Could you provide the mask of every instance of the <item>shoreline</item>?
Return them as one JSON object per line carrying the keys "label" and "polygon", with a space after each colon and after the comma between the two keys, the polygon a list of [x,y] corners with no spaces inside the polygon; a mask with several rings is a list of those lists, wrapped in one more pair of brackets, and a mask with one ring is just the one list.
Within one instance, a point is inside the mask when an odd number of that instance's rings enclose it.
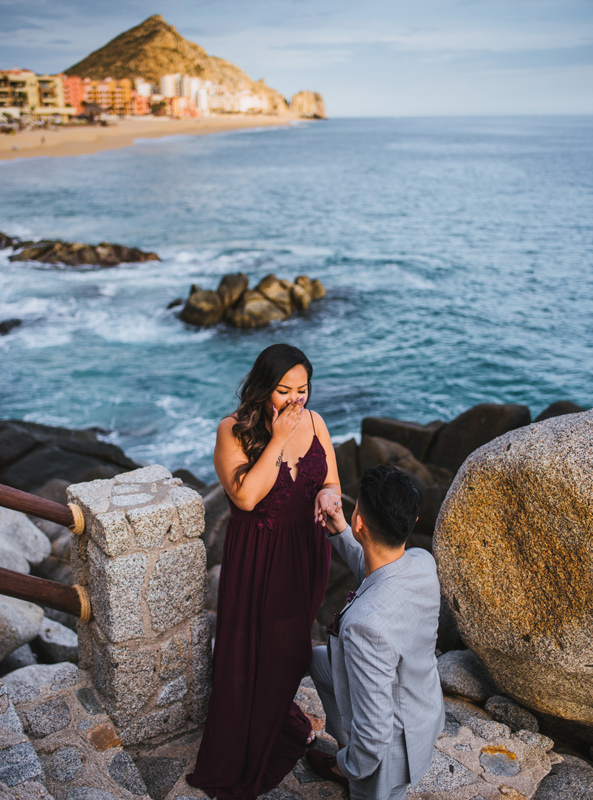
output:
{"label": "shoreline", "polygon": [[0,135],[0,161],[37,157],[66,157],[92,154],[108,150],[120,149],[134,145],[137,139],[148,139],[179,135],[198,136],[251,128],[287,126],[298,118],[289,116],[252,115],[244,114],[193,119],[149,118],[132,118],[121,120],[107,126],[69,126],[55,130],[29,130],[10,135]]}

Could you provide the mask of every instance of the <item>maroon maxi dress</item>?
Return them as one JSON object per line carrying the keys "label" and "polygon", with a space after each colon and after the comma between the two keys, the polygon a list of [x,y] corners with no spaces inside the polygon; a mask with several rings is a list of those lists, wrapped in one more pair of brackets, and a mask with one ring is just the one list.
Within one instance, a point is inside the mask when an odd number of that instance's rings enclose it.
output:
{"label": "maroon maxi dress", "polygon": [[207,720],[194,772],[186,777],[189,784],[220,800],[252,800],[276,786],[302,756],[312,727],[293,699],[311,659],[311,627],[322,601],[328,581],[331,549],[323,527],[314,522],[314,498],[326,479],[327,467],[324,449],[315,433],[309,451],[299,459],[297,477],[293,480],[287,462],[282,462],[274,488],[249,512],[237,508],[229,498],[230,518],[226,532],[219,586],[217,624],[213,666],[213,684]]}

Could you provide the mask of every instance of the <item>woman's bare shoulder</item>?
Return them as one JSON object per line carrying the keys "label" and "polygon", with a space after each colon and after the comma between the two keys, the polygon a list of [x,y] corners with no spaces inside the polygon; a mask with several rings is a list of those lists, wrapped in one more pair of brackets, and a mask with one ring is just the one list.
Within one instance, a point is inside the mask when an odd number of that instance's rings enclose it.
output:
{"label": "woman's bare shoulder", "polygon": [[232,415],[228,415],[221,420],[218,426],[218,435],[222,434],[224,436],[234,436],[232,429],[237,422],[237,418]]}
{"label": "woman's bare shoulder", "polygon": [[326,425],[322,416],[317,412],[311,409],[308,409],[310,412],[312,416],[314,422],[316,426],[319,425],[324,427],[325,429]]}

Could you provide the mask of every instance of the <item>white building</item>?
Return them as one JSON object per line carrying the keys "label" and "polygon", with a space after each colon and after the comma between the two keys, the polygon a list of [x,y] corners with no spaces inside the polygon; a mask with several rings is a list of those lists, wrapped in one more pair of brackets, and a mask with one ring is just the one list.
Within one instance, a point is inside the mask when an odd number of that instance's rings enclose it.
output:
{"label": "white building", "polygon": [[168,98],[185,96],[181,93],[182,83],[182,75],[178,73],[176,74],[171,74],[162,76],[160,82],[162,96]]}
{"label": "white building", "polygon": [[134,79],[134,83],[137,95],[149,98],[152,97],[153,91],[153,85],[142,78],[139,77]]}

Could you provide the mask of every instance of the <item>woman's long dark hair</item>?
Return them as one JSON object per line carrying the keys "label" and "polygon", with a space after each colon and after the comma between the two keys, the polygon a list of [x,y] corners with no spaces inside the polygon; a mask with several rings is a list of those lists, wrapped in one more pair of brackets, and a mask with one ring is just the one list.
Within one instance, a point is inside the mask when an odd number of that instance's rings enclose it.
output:
{"label": "woman's long dark hair", "polygon": [[302,365],[307,372],[308,396],[307,403],[310,398],[311,392],[312,365],[301,350],[289,344],[276,344],[268,347],[259,354],[251,370],[240,385],[237,391],[240,403],[234,415],[237,421],[232,429],[233,434],[237,437],[248,460],[235,471],[234,480],[238,485],[242,476],[249,471],[272,438],[265,425],[265,404],[277,387],[284,375],[295,366]]}

